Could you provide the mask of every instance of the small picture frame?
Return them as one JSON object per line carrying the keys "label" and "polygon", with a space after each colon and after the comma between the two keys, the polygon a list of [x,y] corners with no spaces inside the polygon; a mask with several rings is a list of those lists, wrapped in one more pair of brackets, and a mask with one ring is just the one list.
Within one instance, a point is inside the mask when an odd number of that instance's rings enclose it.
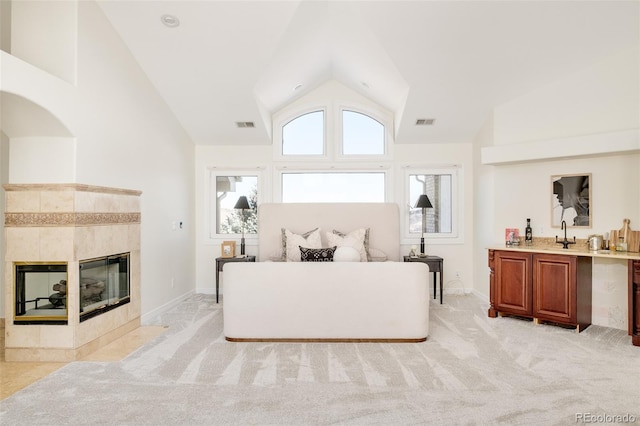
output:
{"label": "small picture frame", "polygon": [[517,228],[506,228],[505,231],[505,244],[508,246],[515,246],[519,245],[520,239],[519,233],[519,229]]}
{"label": "small picture frame", "polygon": [[235,257],[236,242],[234,241],[223,241],[221,245],[221,257],[226,258],[231,258]]}

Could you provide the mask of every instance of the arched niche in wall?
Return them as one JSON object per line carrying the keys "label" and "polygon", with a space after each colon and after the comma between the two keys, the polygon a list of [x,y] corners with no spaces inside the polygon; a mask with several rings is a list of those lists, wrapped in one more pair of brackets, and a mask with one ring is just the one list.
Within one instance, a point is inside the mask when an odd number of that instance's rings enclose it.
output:
{"label": "arched niche in wall", "polygon": [[57,117],[46,109],[30,100],[18,95],[6,92],[0,92],[0,128],[9,140],[9,158],[3,160],[3,165],[8,167],[7,183],[60,183],[75,182],[75,173],[76,139],[66,125]]}
{"label": "arched niche in wall", "polygon": [[41,137],[45,136],[56,137],[73,137],[68,128],[55,116],[49,111],[37,104],[21,96],[5,92],[0,92],[1,114],[1,118],[0,125],[3,131],[9,138],[32,137]]}

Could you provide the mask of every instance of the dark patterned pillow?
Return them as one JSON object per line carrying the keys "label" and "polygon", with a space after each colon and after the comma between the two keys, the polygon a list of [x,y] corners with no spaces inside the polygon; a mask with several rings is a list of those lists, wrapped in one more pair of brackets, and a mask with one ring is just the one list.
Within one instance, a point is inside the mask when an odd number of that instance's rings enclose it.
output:
{"label": "dark patterned pillow", "polygon": [[301,262],[332,262],[333,260],[334,253],[337,247],[336,246],[329,248],[323,248],[319,249],[307,248],[300,246],[299,247],[301,254]]}

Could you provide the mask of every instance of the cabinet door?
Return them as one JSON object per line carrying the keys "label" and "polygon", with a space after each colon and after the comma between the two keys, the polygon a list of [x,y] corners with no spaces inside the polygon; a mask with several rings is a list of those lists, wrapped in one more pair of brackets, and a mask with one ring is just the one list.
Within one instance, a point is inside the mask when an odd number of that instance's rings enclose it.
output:
{"label": "cabinet door", "polygon": [[532,276],[531,272],[532,256],[530,253],[522,253],[506,251],[496,251],[495,256],[495,310],[499,312],[509,313],[517,315],[532,316]]}
{"label": "cabinet door", "polygon": [[534,305],[533,312],[534,317],[562,323],[576,324],[576,305],[577,295],[576,280],[576,257],[563,255],[535,254],[533,258],[533,272],[534,292],[533,301]]}

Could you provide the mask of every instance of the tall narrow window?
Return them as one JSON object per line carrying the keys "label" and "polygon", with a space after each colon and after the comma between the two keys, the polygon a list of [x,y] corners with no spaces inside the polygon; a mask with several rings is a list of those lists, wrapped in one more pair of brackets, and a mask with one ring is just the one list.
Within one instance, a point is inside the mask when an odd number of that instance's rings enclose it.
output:
{"label": "tall narrow window", "polygon": [[215,178],[215,202],[216,234],[240,234],[242,231],[242,211],[234,208],[234,207],[240,196],[246,196],[249,202],[250,210],[245,210],[245,226],[244,230],[246,234],[253,234],[257,233],[257,216],[256,216],[258,197],[258,176],[246,176],[217,175]]}
{"label": "tall narrow window", "polygon": [[[433,234],[451,234],[453,229],[452,222],[453,180],[451,174],[409,174],[409,198],[413,206],[421,194],[426,194],[434,207],[425,210],[426,222],[426,233]],[[409,215],[409,234],[420,234],[422,231],[422,209],[418,208],[411,208]]]}
{"label": "tall narrow window", "polygon": [[324,155],[324,111],[315,111],[299,116],[285,124],[282,129],[282,155]]}
{"label": "tall narrow window", "polygon": [[342,155],[385,155],[385,129],[383,124],[369,116],[361,113],[347,110],[342,110]]}

